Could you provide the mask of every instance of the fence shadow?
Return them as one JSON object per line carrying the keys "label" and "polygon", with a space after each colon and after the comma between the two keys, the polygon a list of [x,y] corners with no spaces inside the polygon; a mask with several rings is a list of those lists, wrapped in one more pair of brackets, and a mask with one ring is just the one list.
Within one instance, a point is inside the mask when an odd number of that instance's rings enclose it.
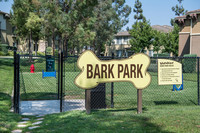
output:
{"label": "fence shadow", "polygon": [[167,104],[165,105],[173,104],[171,105],[178,104],[178,102],[176,101],[155,101],[153,102],[157,105],[164,105]]}
{"label": "fence shadow", "polygon": [[102,110],[104,111],[97,111],[93,112],[89,115],[86,115],[84,111],[79,113],[75,111],[70,112],[62,114],[61,114],[59,118],[57,115],[52,115],[48,116],[49,121],[46,122],[41,128],[47,129],[47,132],[51,130],[46,125],[53,128],[57,125],[66,125],[57,129],[57,133],[58,132],[64,131],[66,129],[73,130],[73,132],[141,132],[170,133],[172,132],[166,131],[159,125],[157,125],[151,122],[151,118],[140,115],[138,115],[129,112],[137,109],[133,108],[132,109],[128,109],[127,111],[118,112],[108,111]]}

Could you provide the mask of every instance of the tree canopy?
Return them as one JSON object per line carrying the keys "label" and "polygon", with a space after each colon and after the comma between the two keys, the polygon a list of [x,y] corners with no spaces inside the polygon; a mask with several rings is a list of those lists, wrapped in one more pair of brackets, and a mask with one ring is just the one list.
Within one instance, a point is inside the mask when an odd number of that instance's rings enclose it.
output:
{"label": "tree canopy", "polygon": [[138,21],[143,19],[144,17],[142,13],[143,13],[142,7],[142,3],[138,0],[136,0],[134,5],[133,12],[135,13],[134,18],[134,20],[135,18],[137,23]]}
{"label": "tree canopy", "polygon": [[[17,27],[15,33],[21,38],[27,39],[28,38],[36,40],[40,39],[44,39],[48,41],[48,46],[52,46],[53,50],[55,50],[55,41],[58,41],[59,48],[64,50],[66,54],[71,50],[82,48],[84,46],[91,46],[99,55],[102,50],[105,44],[112,39],[113,35],[117,33],[122,27],[128,23],[128,17],[130,13],[131,9],[129,6],[125,5],[125,0],[67,0],[59,1],[61,0],[18,0],[14,2],[13,7],[13,11],[11,20],[13,25]],[[31,47],[31,45],[28,46]]]}
{"label": "tree canopy", "polygon": [[133,49],[135,53],[143,52],[145,48],[150,48],[148,47],[152,44],[153,34],[152,27],[150,26],[150,22],[148,21],[140,21],[142,22],[138,22],[133,25],[132,24],[132,28],[129,32],[133,38],[130,41],[131,47],[132,45],[132,51]]}

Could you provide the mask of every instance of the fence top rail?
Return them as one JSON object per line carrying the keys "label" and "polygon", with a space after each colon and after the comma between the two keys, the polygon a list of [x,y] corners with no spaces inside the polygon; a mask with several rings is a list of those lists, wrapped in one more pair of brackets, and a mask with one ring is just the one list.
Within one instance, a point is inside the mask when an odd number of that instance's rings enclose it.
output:
{"label": "fence top rail", "polygon": [[[200,57],[188,57],[178,56],[176,57],[149,57],[152,59],[183,59],[188,58],[195,59],[199,59]],[[130,58],[128,57],[117,57],[115,56],[112,58],[112,56],[96,56],[100,59],[123,59]],[[31,58],[29,57],[36,58],[46,58],[46,56],[39,56],[31,55],[33,56],[27,55],[19,55],[20,57],[24,57]],[[75,56],[65,56],[62,58],[79,58],[79,56],[77,55],[73,55]],[[60,58],[57,56],[51,56],[51,58]],[[2,57],[5,58],[7,57]],[[0,57],[1,59],[1,55]]]}
{"label": "fence top rail", "polygon": [[[21,57],[34,58],[48,58],[45,56],[35,56],[23,55],[18,55]],[[59,58],[56,56],[51,56],[51,58]]]}
{"label": "fence top rail", "polygon": [[185,57],[179,56],[177,57],[149,57],[152,59],[186,59],[187,58],[196,59],[200,58],[200,57]]}

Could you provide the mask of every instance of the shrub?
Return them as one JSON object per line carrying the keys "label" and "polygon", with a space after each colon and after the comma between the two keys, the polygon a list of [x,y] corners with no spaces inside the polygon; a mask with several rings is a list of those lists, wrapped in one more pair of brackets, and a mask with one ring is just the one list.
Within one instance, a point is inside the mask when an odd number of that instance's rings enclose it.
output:
{"label": "shrub", "polygon": [[42,52],[37,51],[37,55],[40,56],[45,56],[45,54],[46,53]]}
{"label": "shrub", "polygon": [[195,54],[185,54],[184,57],[188,57],[188,58],[184,58],[182,62],[183,66],[183,72],[188,73],[196,72],[196,64],[197,66],[196,62],[196,58],[189,58],[190,57],[197,57],[197,55]]}
{"label": "shrub", "polygon": [[7,55],[8,53],[8,47],[7,49],[8,45],[6,44],[0,44],[0,55],[3,56]]}
{"label": "shrub", "polygon": [[12,51],[8,51],[7,55],[10,56],[14,56],[14,52]]}
{"label": "shrub", "polygon": [[169,57],[169,54],[167,53],[161,53],[159,54],[155,54],[152,56],[157,57]]}
{"label": "shrub", "polygon": [[5,56],[7,54],[2,51],[0,51],[0,56]]}
{"label": "shrub", "polygon": [[47,47],[46,50],[46,55],[52,55],[52,47]]}
{"label": "shrub", "polygon": [[58,56],[58,51],[59,50],[55,49],[55,56]]}

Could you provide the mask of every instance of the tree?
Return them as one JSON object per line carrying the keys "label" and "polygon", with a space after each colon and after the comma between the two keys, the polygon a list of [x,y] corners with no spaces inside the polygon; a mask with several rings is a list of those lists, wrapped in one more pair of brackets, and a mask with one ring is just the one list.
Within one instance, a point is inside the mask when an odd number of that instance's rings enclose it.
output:
{"label": "tree", "polygon": [[184,0],[178,0],[179,4],[180,5],[176,4],[178,5],[172,7],[172,11],[174,11],[176,16],[184,15],[187,11],[188,10],[185,10],[182,4],[182,1]]}
{"label": "tree", "polygon": [[95,38],[93,44],[93,46],[97,52],[96,54],[100,56],[101,50],[102,52],[105,44],[110,44],[113,37],[122,27],[128,23],[128,17],[131,11],[131,8],[127,5],[125,5],[125,0],[102,0],[100,1],[99,1],[98,5],[95,6],[93,13],[94,13],[94,17],[96,20],[94,26],[91,30],[92,30],[96,33]]}
{"label": "tree", "polygon": [[39,17],[36,13],[32,12],[31,13],[30,11],[29,16],[27,19],[27,23],[26,21],[25,25],[29,32],[30,37],[30,41],[31,43],[33,39],[35,43],[35,54],[37,57],[37,43],[42,37],[41,31],[43,19]]}
{"label": "tree", "polygon": [[177,24],[175,24],[174,27],[173,31],[170,32],[165,34],[164,41],[164,48],[163,52],[166,52],[171,53],[175,56],[178,56],[178,52],[179,36],[179,28]]}
{"label": "tree", "polygon": [[150,25],[150,22],[148,21],[140,21],[142,22],[138,22],[132,25],[132,29],[129,32],[132,37],[133,37],[130,41],[131,46],[132,50],[134,50],[135,53],[144,52],[142,51],[146,48],[150,48],[149,47],[152,43],[153,36],[152,29]]}
{"label": "tree", "polygon": [[87,24],[86,24],[92,15],[93,7],[97,4],[97,0],[75,0],[77,1],[71,0],[60,1],[58,0],[51,0],[50,2],[47,0],[42,0],[42,6],[43,6],[42,10],[42,15],[45,19],[43,31],[46,37],[46,38],[50,38],[53,42],[53,51],[55,48],[55,38],[58,38],[59,48],[64,50],[65,56],[71,47],[72,50],[75,45],[71,43],[76,40],[75,36],[76,32],[77,31],[87,30],[86,31],[81,32],[85,34],[85,35],[76,36],[78,37],[82,37],[86,35],[85,33],[90,34],[88,30]]}
{"label": "tree", "polygon": [[15,0],[13,5],[12,6],[13,12],[11,12],[11,21],[12,25],[16,27],[15,30],[15,34],[23,40],[27,40],[25,39],[29,38],[29,55],[32,56],[32,50],[33,50],[30,38],[30,31],[26,25],[28,17],[29,17],[29,13],[34,11],[34,5],[31,0]]}
{"label": "tree", "polygon": [[[176,13],[174,14],[177,16],[185,15],[187,11],[188,10],[185,10],[182,4],[182,1],[184,0],[176,0],[180,3],[178,4],[177,5],[172,7],[172,11]],[[173,26],[175,22],[174,23],[174,19],[171,19],[171,25]]]}
{"label": "tree", "polygon": [[68,15],[67,17],[62,10],[61,6],[60,6],[58,1],[56,0],[50,0],[52,1],[46,0],[41,0],[41,10],[40,8],[41,15],[44,20],[42,24],[43,24],[42,33],[44,34],[45,38],[48,42],[48,47],[52,47],[53,53],[53,57],[55,54],[55,39],[58,38],[59,46],[60,51],[62,47],[61,44],[62,46],[61,40],[62,42],[62,34],[64,31],[64,27],[66,24],[65,25],[63,21],[66,21],[64,20],[68,19]]}
{"label": "tree", "polygon": [[161,32],[157,31],[158,30],[153,30],[153,37],[154,35],[152,43],[153,47],[153,51],[156,51],[158,55],[158,53],[159,49],[160,51],[161,41]]}
{"label": "tree", "polygon": [[[112,36],[118,32],[128,21],[128,16],[130,13],[131,8],[125,4],[125,0],[61,0],[29,0],[21,1],[23,0],[18,0],[14,1],[13,10],[13,23],[17,28],[16,32],[22,37],[27,38],[31,38],[29,42],[33,39],[37,40],[44,36],[47,41],[48,39],[48,46],[53,46],[53,54],[55,49],[55,41],[57,37],[59,48],[60,50],[63,49],[66,55],[69,50],[75,50],[75,47],[92,46],[98,51],[98,55],[102,50],[107,41],[111,40]],[[30,51],[29,53],[31,54],[31,44],[29,47]],[[80,43],[73,44],[78,41]]]}
{"label": "tree", "polygon": [[143,19],[144,17],[142,13],[143,13],[142,7],[142,3],[138,0],[136,0],[134,6],[133,12],[135,12],[134,18],[134,20],[135,18],[137,23],[138,21]]}

